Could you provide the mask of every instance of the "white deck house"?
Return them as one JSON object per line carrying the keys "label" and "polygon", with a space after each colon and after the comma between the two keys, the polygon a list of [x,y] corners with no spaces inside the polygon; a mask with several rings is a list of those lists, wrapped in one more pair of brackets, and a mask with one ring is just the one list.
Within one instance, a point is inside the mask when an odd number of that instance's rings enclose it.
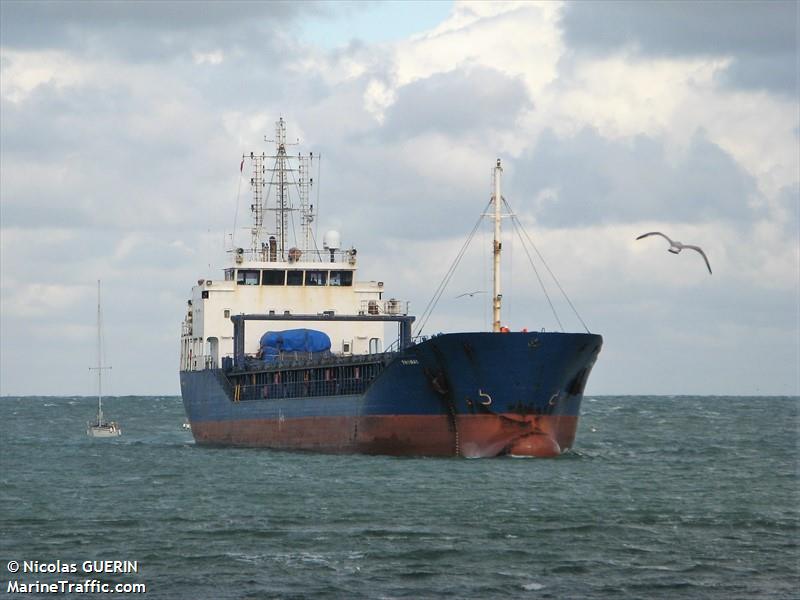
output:
{"label": "white deck house", "polygon": [[[346,262],[243,262],[226,270],[223,281],[201,280],[193,288],[182,330],[181,371],[221,367],[221,357],[233,354],[233,325],[229,317],[239,314],[275,314],[390,315],[407,314],[407,303],[392,299],[383,300],[383,282],[355,282],[354,258]],[[384,322],[274,322],[253,323],[246,331],[245,352],[256,353],[261,335],[266,331],[294,328],[306,328],[324,331],[331,339],[333,354],[364,354],[381,352],[384,348]]]}

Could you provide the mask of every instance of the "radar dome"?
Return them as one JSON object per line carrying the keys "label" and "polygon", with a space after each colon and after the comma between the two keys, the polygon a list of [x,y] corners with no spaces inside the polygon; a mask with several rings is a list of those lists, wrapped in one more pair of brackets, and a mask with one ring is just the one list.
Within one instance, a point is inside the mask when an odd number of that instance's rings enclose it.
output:
{"label": "radar dome", "polygon": [[324,234],[323,241],[323,245],[324,249],[333,250],[337,250],[341,247],[340,234],[338,231],[333,230],[329,230]]}

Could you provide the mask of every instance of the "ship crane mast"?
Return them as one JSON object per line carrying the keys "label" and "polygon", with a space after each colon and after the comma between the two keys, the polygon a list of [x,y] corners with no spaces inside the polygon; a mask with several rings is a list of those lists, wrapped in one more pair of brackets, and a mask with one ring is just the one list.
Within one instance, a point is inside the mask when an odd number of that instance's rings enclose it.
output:
{"label": "ship crane mast", "polygon": [[501,332],[501,303],[502,299],[500,262],[502,245],[501,236],[501,214],[500,209],[502,201],[501,190],[501,176],[502,172],[501,161],[498,157],[494,171],[494,193],[493,197],[494,209],[493,217],[494,221],[493,262],[493,332]]}

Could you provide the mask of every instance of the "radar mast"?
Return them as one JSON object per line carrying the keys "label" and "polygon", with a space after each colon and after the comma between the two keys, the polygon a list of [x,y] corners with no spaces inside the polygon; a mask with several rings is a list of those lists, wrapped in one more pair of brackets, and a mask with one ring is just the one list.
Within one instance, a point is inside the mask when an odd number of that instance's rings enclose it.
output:
{"label": "radar mast", "polygon": [[[247,253],[251,260],[277,262],[319,259],[311,227],[315,219],[314,208],[309,202],[314,181],[310,176],[314,158],[313,153],[292,155],[287,152],[287,147],[299,144],[299,140],[292,143],[286,142],[286,123],[282,117],[276,122],[274,139],[264,139],[275,144],[275,153],[271,155],[252,153],[243,156],[243,161],[249,159],[252,165],[252,174],[250,181],[252,194],[251,213],[252,217],[251,236],[251,247]],[[267,210],[275,213],[274,230],[268,232],[264,222],[264,214]],[[299,239],[295,230],[295,221],[292,216],[292,212],[299,212],[301,229]],[[274,205],[269,206],[274,191]],[[273,165],[268,168],[266,164],[269,159]]]}

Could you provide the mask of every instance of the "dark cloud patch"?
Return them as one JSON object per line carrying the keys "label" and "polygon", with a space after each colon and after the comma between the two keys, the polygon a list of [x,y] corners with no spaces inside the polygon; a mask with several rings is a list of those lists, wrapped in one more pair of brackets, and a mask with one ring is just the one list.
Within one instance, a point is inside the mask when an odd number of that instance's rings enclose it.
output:
{"label": "dark cloud patch", "polygon": [[790,95],[797,94],[796,56],[798,45],[798,3],[790,1],[775,0],[756,2],[672,2],[571,2],[565,8],[561,21],[565,40],[569,46],[579,51],[611,53],[624,49],[632,50],[646,56],[731,56],[734,60],[720,82],[732,87],[748,89],[763,89]]}
{"label": "dark cloud patch", "polygon": [[385,123],[381,133],[389,139],[408,138],[424,133],[437,133],[456,136],[483,131],[488,128],[503,130],[513,127],[521,112],[533,106],[525,86],[520,79],[507,76],[498,70],[482,67],[467,70],[461,69],[439,74],[413,82],[400,88],[395,103],[387,110]]}
{"label": "dark cloud patch", "polygon": [[100,55],[110,53],[131,60],[162,60],[188,50],[202,51],[222,47],[251,46],[266,49],[276,46],[284,28],[293,26],[301,16],[315,15],[324,16],[331,13],[331,7],[321,2],[300,3],[276,0],[268,2],[198,2],[176,1],[140,2],[30,2],[4,1],[0,6],[0,38],[4,47],[26,50],[59,49]]}
{"label": "dark cloud patch", "polygon": [[754,90],[761,89],[798,97],[798,84],[797,63],[786,57],[780,59],[773,56],[749,56],[745,58],[738,58],[724,71],[719,75],[719,82],[723,85],[731,88],[750,89]]}
{"label": "dark cloud patch", "polygon": [[26,26],[43,34],[50,33],[67,25],[73,25],[96,29],[114,29],[119,26],[165,30],[212,29],[254,20],[270,19],[281,20],[293,19],[301,13],[326,11],[324,4],[312,1],[300,6],[295,2],[276,0],[268,2],[230,1],[222,3],[162,0],[158,2],[140,1],[118,2],[98,1],[65,2],[61,0],[31,2],[26,0],[17,1],[11,0],[3,3],[3,17],[8,20],[9,43],[23,43],[27,38],[19,31]]}
{"label": "dark cloud patch", "polygon": [[641,3],[605,1],[601,2],[574,2],[567,5],[561,20],[567,42],[574,47],[601,50],[615,50],[621,46],[636,43],[641,51],[650,54],[676,54],[680,55],[739,53],[768,55],[792,51],[796,45],[796,3],[777,0],[764,2],[678,2],[666,1]]}
{"label": "dark cloud patch", "polygon": [[400,152],[395,150],[382,150],[373,146],[349,150],[339,149],[334,157],[329,153],[323,163],[323,203],[320,218],[320,231],[329,228],[338,228],[349,241],[357,241],[360,246],[378,247],[389,233],[405,239],[427,240],[468,233],[484,205],[483,189],[471,194],[453,185],[444,185],[441,180],[414,172],[402,159]]}
{"label": "dark cloud patch", "polygon": [[[669,158],[661,141],[645,136],[619,141],[604,138],[588,127],[572,138],[559,138],[551,132],[545,133],[534,148],[526,152],[516,164],[510,182],[509,198],[519,198],[512,203],[518,211],[530,210],[542,225],[563,226],[653,220],[688,222],[707,222],[720,219],[747,223],[754,215],[747,202],[756,192],[756,182],[724,151],[699,132],[693,138],[686,153],[675,163]],[[553,198],[542,197],[535,205],[533,198],[546,188],[554,191]]]}

